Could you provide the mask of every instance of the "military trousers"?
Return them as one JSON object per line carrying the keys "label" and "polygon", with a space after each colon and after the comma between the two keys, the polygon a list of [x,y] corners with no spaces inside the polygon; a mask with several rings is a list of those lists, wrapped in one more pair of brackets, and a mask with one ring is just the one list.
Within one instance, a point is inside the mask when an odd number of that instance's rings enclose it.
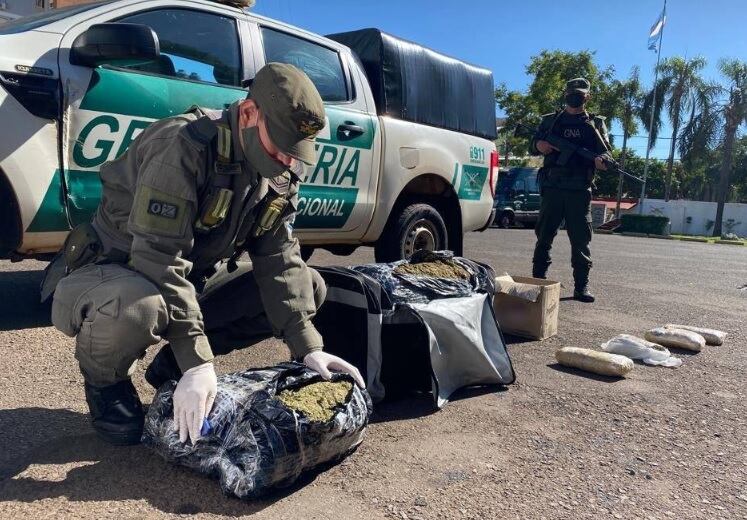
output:
{"label": "military trousers", "polygon": [[[130,378],[139,359],[143,357],[147,348],[161,341],[161,334],[168,328],[168,315],[165,302],[155,285],[141,274],[120,264],[91,264],[76,270],[64,278],[57,284],[52,305],[52,321],[55,327],[67,335],[76,338],[75,355],[85,380],[95,386],[107,386]],[[239,262],[236,270],[230,273],[223,267],[208,281],[198,298],[203,317],[205,331],[214,355],[222,355],[239,348],[245,348],[274,335],[266,315],[250,262]],[[317,271],[311,269],[316,309],[320,307],[326,297],[326,285]]]}
{"label": "military trousers", "polygon": [[535,228],[537,240],[533,256],[534,272],[541,274],[546,273],[551,263],[551,250],[554,239],[564,219],[571,246],[571,262],[577,286],[587,282],[589,273],[592,266],[590,243],[592,238],[591,213],[591,189],[583,190],[563,189],[552,187],[543,187],[542,192],[541,206],[538,221]]}

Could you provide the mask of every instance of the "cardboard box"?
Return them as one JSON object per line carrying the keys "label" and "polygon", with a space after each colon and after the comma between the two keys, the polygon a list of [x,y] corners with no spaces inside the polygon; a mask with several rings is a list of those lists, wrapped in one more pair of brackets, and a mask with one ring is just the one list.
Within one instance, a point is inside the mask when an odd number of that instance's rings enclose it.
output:
{"label": "cardboard box", "polygon": [[501,282],[502,277],[496,278],[496,284],[499,289],[494,298],[494,308],[497,319],[504,333],[540,340],[554,336],[557,332],[558,315],[560,296],[560,283],[548,280],[515,276],[511,277],[516,284]]}

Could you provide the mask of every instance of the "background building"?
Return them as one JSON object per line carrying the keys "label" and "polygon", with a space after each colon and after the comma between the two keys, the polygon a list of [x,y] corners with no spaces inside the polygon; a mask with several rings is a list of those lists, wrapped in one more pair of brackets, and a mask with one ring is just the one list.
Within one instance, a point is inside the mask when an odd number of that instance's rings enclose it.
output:
{"label": "background building", "polygon": [[93,0],[0,0],[0,12],[7,12],[23,16],[34,14],[46,10],[84,3],[87,3]]}

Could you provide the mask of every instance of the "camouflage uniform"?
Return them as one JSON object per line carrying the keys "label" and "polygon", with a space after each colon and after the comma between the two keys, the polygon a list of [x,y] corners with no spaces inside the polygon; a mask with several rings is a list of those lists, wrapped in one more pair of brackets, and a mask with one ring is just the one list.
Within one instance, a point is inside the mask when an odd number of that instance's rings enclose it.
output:
{"label": "camouflage uniform", "polygon": [[[559,152],[554,151],[544,157],[544,163],[539,175],[540,187],[542,198],[539,219],[535,229],[537,240],[533,258],[533,276],[544,278],[551,263],[550,250],[558,230],[564,220],[572,249],[572,264],[576,289],[586,288],[592,263],[589,245],[592,238],[591,215],[592,182],[595,170],[594,163],[574,154],[565,165],[558,165]],[[577,115],[569,114],[564,110],[542,116],[538,136],[550,132],[600,154],[606,153],[610,148],[604,117],[584,112]],[[535,136],[530,145],[531,152],[538,154]]]}
{"label": "camouflage uniform", "polygon": [[[124,155],[102,167],[103,196],[92,225],[100,241],[100,253],[93,262],[73,270],[57,284],[52,311],[53,324],[67,335],[76,336],[76,355],[86,382],[101,387],[128,380],[147,347],[166,338],[182,372],[211,360],[215,352],[221,354],[274,335],[285,339],[295,359],[322,348],[323,340],[309,320],[324,299],[325,287],[318,273],[308,268],[301,258],[299,244],[290,232],[297,201],[299,177],[291,171],[272,179],[264,178],[244,157],[240,139],[237,104],[222,112],[194,109],[187,113],[155,122],[135,140]],[[324,125],[323,104],[321,114],[303,122],[311,136]],[[247,252],[252,263],[235,261],[242,250]]]}

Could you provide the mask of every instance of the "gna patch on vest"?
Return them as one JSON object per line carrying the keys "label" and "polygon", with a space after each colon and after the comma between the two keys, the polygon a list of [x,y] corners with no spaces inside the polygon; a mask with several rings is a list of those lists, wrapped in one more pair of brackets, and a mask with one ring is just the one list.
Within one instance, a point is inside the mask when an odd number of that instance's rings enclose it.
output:
{"label": "gna patch on vest", "polygon": [[152,215],[159,216],[171,219],[176,219],[178,212],[178,206],[162,201],[154,199],[150,199],[148,205],[148,213]]}

